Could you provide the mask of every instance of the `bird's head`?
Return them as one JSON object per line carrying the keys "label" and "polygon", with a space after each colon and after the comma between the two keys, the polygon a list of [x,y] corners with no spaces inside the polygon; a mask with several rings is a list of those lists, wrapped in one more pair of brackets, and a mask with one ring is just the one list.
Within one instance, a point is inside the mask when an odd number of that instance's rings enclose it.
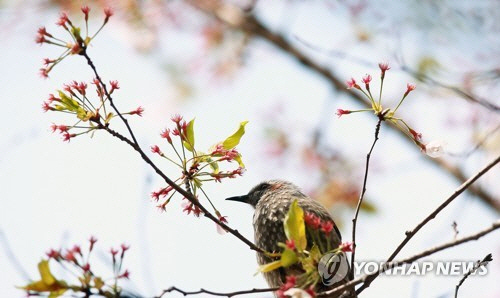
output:
{"label": "bird's head", "polygon": [[299,189],[293,184],[289,182],[280,180],[271,180],[265,181],[260,183],[252,188],[246,195],[238,196],[231,197],[226,199],[227,200],[242,202],[249,204],[255,208],[260,199],[265,196],[273,193],[279,191],[295,191]]}

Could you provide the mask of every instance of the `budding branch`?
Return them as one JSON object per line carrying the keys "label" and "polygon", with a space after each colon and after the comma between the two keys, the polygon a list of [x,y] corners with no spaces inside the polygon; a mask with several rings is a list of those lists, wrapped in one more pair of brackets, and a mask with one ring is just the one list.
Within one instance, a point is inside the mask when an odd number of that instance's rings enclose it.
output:
{"label": "budding branch", "polygon": [[161,171],[151,159],[147,156],[138,143],[131,127],[128,122],[119,111],[115,105],[111,96],[108,92],[105,84],[102,80],[97,71],[97,69],[86,51],[84,47],[80,54],[85,57],[89,66],[91,67],[96,77],[102,86],[111,106],[124,123],[132,139],[132,141],[118,132],[110,128],[106,125],[99,124],[99,128],[105,130],[113,136],[130,145],[134,150],[138,152],[143,160],[169,185],[201,210],[205,216],[214,222],[228,232],[233,235],[247,245],[251,249],[258,252],[265,253],[265,251],[257,246],[251,241],[244,237],[238,230],[230,228],[229,226],[222,222],[205,208],[192,194],[179,186]]}
{"label": "budding branch", "polygon": [[[482,169],[473,176],[466,181],[458,188],[442,203],[431,213],[425,218],[412,230],[406,232],[406,237],[398,246],[391,255],[386,262],[391,262],[399,253],[403,248],[419,230],[433,219],[447,206],[453,201],[462,193],[467,189],[478,179],[486,173],[497,164],[500,162],[500,154],[498,157],[488,164]],[[376,278],[376,275],[366,281],[357,291],[359,293],[369,286],[372,280]]]}
{"label": "budding branch", "polygon": [[349,273],[351,279],[354,279],[354,268],[356,245],[356,229],[358,216],[360,209],[366,190],[366,186],[367,182],[368,174],[370,159],[372,152],[379,138],[379,134],[381,125],[381,123],[384,119],[383,114],[378,114],[378,121],[376,125],[374,136],[374,140],[370,149],[366,157],[366,163],[363,184],[362,189],[356,208],[354,217],[352,220],[353,225],[352,230],[352,239],[353,247],[351,255],[351,269]]}
{"label": "budding branch", "polygon": [[[251,37],[258,36],[294,58],[302,65],[321,76],[338,91],[345,93],[358,102],[369,107],[370,103],[363,99],[363,97],[350,89],[346,89],[344,83],[334,75],[330,69],[319,64],[309,57],[285,38],[282,34],[276,33],[271,30],[254,16],[250,14],[246,13],[236,6],[219,1],[210,1],[190,0],[189,2],[192,6],[217,19],[231,28],[245,32]],[[461,183],[465,182],[467,177],[465,173],[458,167],[442,159],[431,158],[427,156],[426,160],[452,175],[456,179]],[[477,187],[472,186],[467,190],[472,194],[478,197],[478,198],[497,212],[500,212],[500,203],[489,193]],[[393,125],[389,125],[390,129],[395,129],[397,133],[405,134]]]}
{"label": "budding branch", "polygon": [[279,289],[277,288],[256,288],[248,290],[244,290],[231,292],[217,292],[209,290],[203,289],[203,288],[197,291],[186,291],[173,286],[168,289],[164,290],[163,290],[162,294],[154,298],[159,298],[163,297],[166,293],[174,292],[175,291],[180,293],[184,295],[184,296],[202,294],[202,293],[209,294],[215,296],[231,297],[239,295],[249,294],[256,293],[260,293],[276,291]]}
{"label": "budding branch", "polygon": [[[323,297],[334,294],[343,292],[345,290],[351,287],[359,284],[373,281],[378,276],[389,269],[403,265],[412,263],[422,258],[447,249],[473,240],[477,240],[482,237],[500,228],[500,219],[491,225],[490,227],[469,236],[454,240],[424,251],[408,258],[402,260],[383,263],[376,272],[370,274],[366,274],[354,280],[348,282],[338,287],[328,291],[316,294],[319,297]],[[363,286],[357,290],[357,294],[362,291]]]}

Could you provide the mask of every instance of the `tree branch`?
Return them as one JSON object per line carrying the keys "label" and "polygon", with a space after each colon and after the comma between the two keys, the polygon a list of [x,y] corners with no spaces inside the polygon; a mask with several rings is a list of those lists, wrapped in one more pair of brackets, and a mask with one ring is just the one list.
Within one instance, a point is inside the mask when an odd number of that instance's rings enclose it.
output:
{"label": "tree branch", "polygon": [[[241,9],[233,5],[227,4],[220,0],[205,1],[197,0],[190,0],[191,5],[224,23],[228,26],[234,29],[243,31],[252,36],[256,36],[262,38],[296,59],[301,64],[322,77],[335,89],[348,95],[359,103],[369,108],[371,105],[362,96],[350,89],[346,89],[345,84],[340,80],[327,68],[317,63],[294,46],[281,34],[274,33],[253,16],[245,14]],[[461,183],[466,181],[466,174],[458,167],[442,159],[437,159],[424,155],[427,161],[447,172]],[[469,192],[477,197],[496,211],[500,213],[500,202],[488,193],[480,188],[473,186],[468,189]],[[408,140],[404,133],[391,123],[389,127],[393,129],[407,140]]]}
{"label": "tree branch", "polygon": [[231,228],[211,213],[190,193],[179,186],[164,174],[145,153],[140,147],[129,139],[117,132],[106,126],[99,127],[105,130],[113,136],[117,138],[131,146],[134,150],[138,152],[141,157],[163,180],[172,187],[183,196],[188,199],[191,203],[199,208],[205,216],[220,226],[228,232],[233,235],[247,245],[251,249],[258,252],[265,253],[265,251],[257,246],[251,241],[246,238],[237,230]]}
{"label": "tree branch", "polygon": [[79,54],[85,57],[85,58],[89,66],[90,66],[93,71],[96,78],[102,86],[104,90],[104,92],[111,106],[125,125],[135,145],[140,149],[140,147],[130,126],[127,119],[121,114],[115,105],[113,100],[107,89],[107,87],[98,73],[96,68],[93,62],[87,53],[87,48],[83,48],[82,52]]}
{"label": "tree branch", "polygon": [[366,156],[366,163],[363,184],[361,193],[357,204],[354,217],[352,220],[352,240],[353,246],[352,244],[351,263],[351,269],[349,273],[351,279],[354,279],[354,268],[356,245],[357,247],[356,240],[356,232],[357,220],[362,202],[366,191],[366,187],[370,160],[371,155],[377,141],[378,142],[381,123],[384,119],[384,116],[380,114],[379,119],[376,125],[374,136],[374,140],[368,153]]}
{"label": "tree branch", "polygon": [[[422,258],[436,253],[452,247],[457,246],[462,244],[473,240],[477,240],[486,235],[500,228],[500,219],[494,223],[490,227],[471,235],[448,242],[430,249],[424,251],[420,253],[399,261],[387,262],[383,263],[376,272],[370,274],[366,274],[356,279],[342,285],[336,288],[317,294],[318,297],[325,297],[334,294],[340,293],[349,288],[359,284],[368,282],[370,279],[370,282],[382,273],[388,270],[388,269],[397,267],[406,264],[412,263]],[[358,290],[362,288],[361,286]]]}
{"label": "tree branch", "polygon": [[229,226],[222,222],[205,208],[191,193],[179,186],[161,171],[156,165],[145,153],[140,146],[136,139],[132,129],[128,123],[127,119],[122,115],[114,104],[113,100],[107,89],[106,85],[100,76],[92,60],[84,47],[83,50],[80,54],[86,59],[87,63],[93,71],[97,79],[102,86],[105,94],[115,112],[117,113],[122,121],[125,125],[132,139],[132,140],[103,124],[99,122],[99,129],[104,129],[113,136],[130,145],[134,150],[138,152],[142,159],[170,186],[196,206],[203,212],[204,216],[208,218],[247,245],[250,249],[264,253],[265,251],[258,247],[251,241],[246,238],[235,229],[230,228]]}
{"label": "tree branch", "polygon": [[466,273],[456,286],[455,291],[455,296],[453,297],[457,298],[458,296],[458,291],[460,287],[467,278],[473,273],[481,267],[484,266],[486,266],[490,261],[494,260],[492,259],[492,255],[490,252],[488,255],[484,257],[482,261],[480,261],[478,260],[474,267]]}
{"label": "tree branch", "polygon": [[164,290],[163,290],[162,294],[154,298],[159,298],[163,297],[166,293],[174,292],[175,291],[180,293],[184,295],[184,296],[202,294],[209,294],[215,296],[233,297],[233,296],[249,294],[256,293],[260,293],[276,291],[280,288],[259,288],[261,289],[256,288],[248,290],[237,291],[233,292],[225,292],[227,293],[220,292],[216,292],[204,289],[203,288],[197,291],[185,291],[174,286],[173,286],[168,289]]}
{"label": "tree branch", "polygon": [[[403,248],[420,229],[433,219],[447,206],[469,187],[478,179],[486,173],[497,164],[500,162],[500,155],[473,176],[466,181],[458,188],[442,203],[431,213],[425,218],[412,230],[405,233],[406,237],[398,246],[393,252],[388,259],[387,262],[391,262],[399,253]],[[377,275],[375,275],[367,280],[359,290],[358,288],[359,293],[369,286],[372,280],[376,278]]]}
{"label": "tree branch", "polygon": [[441,88],[449,90],[471,102],[478,104],[489,110],[496,112],[500,112],[500,107],[482,98],[477,97],[455,86],[447,85],[449,84],[442,83],[432,78],[424,73],[420,73],[411,69],[407,66],[403,64],[402,70],[408,73],[419,80],[432,84]]}

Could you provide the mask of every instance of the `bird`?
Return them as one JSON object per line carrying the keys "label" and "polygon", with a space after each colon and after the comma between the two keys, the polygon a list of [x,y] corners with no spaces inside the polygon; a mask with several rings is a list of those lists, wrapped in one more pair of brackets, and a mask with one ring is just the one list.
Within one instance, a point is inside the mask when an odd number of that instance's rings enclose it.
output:
{"label": "bird", "polygon": [[[288,211],[293,201],[297,200],[298,205],[303,209],[305,217],[316,218],[317,222],[325,223],[330,222],[333,224],[333,230],[330,225],[329,233],[316,233],[315,239],[320,239],[317,245],[325,247],[328,243],[329,247],[337,248],[341,243],[341,234],[334,222],[327,209],[315,200],[304,194],[300,188],[294,184],[290,182],[282,180],[269,180],[260,183],[253,187],[247,194],[228,198],[226,200],[242,202],[251,205],[255,210],[253,218],[253,223],[255,243],[257,246],[267,252],[280,252],[284,249],[278,246],[278,242],[285,243],[287,239],[284,229],[284,221]],[[305,271],[297,264],[286,268],[281,267],[275,270],[263,273],[268,285],[273,288],[278,288],[283,286],[287,281],[287,277],[293,275],[299,275]],[[320,281],[316,286],[314,290],[317,292],[324,291],[335,287],[350,280],[349,273],[340,281],[333,284],[326,285]],[[257,263],[262,266],[276,260],[277,259],[265,255],[264,253],[257,252]],[[311,230],[307,227],[306,231],[307,245],[306,250],[312,249],[313,237]],[[343,293],[330,296],[328,297],[356,297],[352,288]]]}

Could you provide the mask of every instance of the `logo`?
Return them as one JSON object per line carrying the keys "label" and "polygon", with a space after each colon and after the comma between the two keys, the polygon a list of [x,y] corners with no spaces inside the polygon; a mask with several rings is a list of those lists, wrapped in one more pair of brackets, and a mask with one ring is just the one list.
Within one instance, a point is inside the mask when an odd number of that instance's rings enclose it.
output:
{"label": "logo", "polygon": [[338,282],[342,281],[347,275],[349,271],[349,267],[347,257],[342,251],[338,253],[328,253],[323,256],[320,260],[318,266],[318,271],[321,277],[322,281],[324,285],[329,286],[333,285]]}

